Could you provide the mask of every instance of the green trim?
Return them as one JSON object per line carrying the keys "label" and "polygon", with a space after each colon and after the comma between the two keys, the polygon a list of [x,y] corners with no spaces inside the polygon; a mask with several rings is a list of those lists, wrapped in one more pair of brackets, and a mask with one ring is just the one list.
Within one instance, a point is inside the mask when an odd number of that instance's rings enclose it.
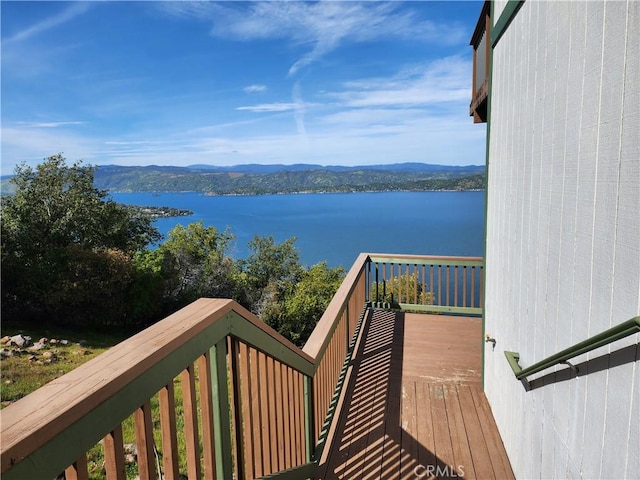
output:
{"label": "green trim", "polygon": [[371,256],[370,258],[373,263],[397,264],[404,265],[429,265],[456,266],[483,267],[484,263],[484,259],[482,258],[457,259],[438,258],[402,258],[402,256]]}
{"label": "green trim", "polygon": [[232,478],[233,474],[233,467],[232,460],[233,454],[231,438],[231,426],[227,361],[227,342],[225,337],[217,343],[211,350],[211,370],[213,395],[212,395],[214,427],[216,474],[219,478]]}
{"label": "green trim", "polygon": [[[490,141],[491,119],[492,92],[493,72],[493,47],[489,51],[488,87],[487,106],[486,139],[485,148],[485,180],[484,233],[483,258],[485,263],[481,273],[482,277],[482,284],[484,288],[482,302],[483,302],[482,321],[482,335],[480,340],[481,344],[481,388],[484,393],[485,381],[485,364],[486,358],[485,349],[486,345],[485,341],[486,335],[486,315],[485,311],[487,290],[487,248],[488,226],[489,198],[490,160]],[[490,18],[494,19],[494,2],[491,2],[491,7]]]}
{"label": "green trim", "polygon": [[529,376],[583,354],[626,337],[640,332],[640,316],[632,318],[613,327],[544,359],[524,369],[521,368],[519,364],[520,355],[516,352],[512,352],[504,351],[505,355],[517,379],[521,380]]}
{"label": "green trim", "polygon": [[310,462],[292,468],[261,477],[257,480],[271,480],[275,479],[282,480],[296,480],[314,478],[316,472],[317,466],[316,462]]}
{"label": "green trim", "polygon": [[[524,0],[509,0],[502,12],[499,18],[494,25],[491,32],[491,46],[494,48],[513,20],[524,3]],[[492,1],[492,13],[493,15],[494,6]],[[492,14],[492,18],[494,18]]]}

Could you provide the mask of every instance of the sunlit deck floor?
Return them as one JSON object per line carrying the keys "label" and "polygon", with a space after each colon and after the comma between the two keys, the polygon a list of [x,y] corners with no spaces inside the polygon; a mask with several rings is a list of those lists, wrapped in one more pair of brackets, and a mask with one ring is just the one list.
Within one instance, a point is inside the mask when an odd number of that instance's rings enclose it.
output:
{"label": "sunlit deck floor", "polygon": [[408,314],[376,310],[365,319],[341,398],[335,430],[331,432],[316,475],[317,479],[373,479],[460,478],[503,479],[514,478],[509,462],[487,401],[481,390],[481,319],[440,315]]}

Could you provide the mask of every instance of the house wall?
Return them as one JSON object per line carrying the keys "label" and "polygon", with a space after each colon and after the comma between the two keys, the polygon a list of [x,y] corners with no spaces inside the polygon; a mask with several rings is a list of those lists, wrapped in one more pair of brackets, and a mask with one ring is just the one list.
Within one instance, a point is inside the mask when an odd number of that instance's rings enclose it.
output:
{"label": "house wall", "polygon": [[[640,478],[640,335],[635,335],[571,360],[580,367],[577,377],[563,366],[535,375],[529,392],[515,379],[503,351],[518,351],[523,368],[640,313],[640,1],[602,1],[568,2],[526,1],[494,49],[490,112],[487,223],[485,332],[497,340],[495,351],[486,343],[485,362],[485,390],[517,478]],[[494,24],[499,18],[494,9],[492,20]]]}

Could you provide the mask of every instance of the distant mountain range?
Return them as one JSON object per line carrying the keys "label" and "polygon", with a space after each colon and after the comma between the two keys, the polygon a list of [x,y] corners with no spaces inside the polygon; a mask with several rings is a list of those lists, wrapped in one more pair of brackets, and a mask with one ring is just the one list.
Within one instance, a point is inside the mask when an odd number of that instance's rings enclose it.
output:
{"label": "distant mountain range", "polygon": [[[96,168],[94,184],[98,188],[112,191],[127,192],[195,191],[213,195],[231,195],[293,193],[381,191],[477,190],[485,187],[485,167],[472,165],[466,166],[451,166],[416,163],[398,163],[396,164],[357,166],[326,166],[307,164],[283,165],[269,165],[253,164],[230,166],[217,166],[198,164],[185,167],[169,166],[127,166],[107,165]],[[2,180],[2,192],[7,191],[6,178]]]}

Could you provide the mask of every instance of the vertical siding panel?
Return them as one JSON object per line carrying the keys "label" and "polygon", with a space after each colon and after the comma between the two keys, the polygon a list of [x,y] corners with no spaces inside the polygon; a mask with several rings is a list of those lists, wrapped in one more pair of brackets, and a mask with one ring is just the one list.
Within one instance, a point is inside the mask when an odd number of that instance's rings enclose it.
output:
{"label": "vertical siding panel", "polygon": [[[486,298],[485,327],[508,350],[520,351],[521,363],[528,365],[637,314],[640,301],[640,130],[640,38],[638,1],[614,2],[525,2],[494,51],[492,84],[487,203]],[[584,477],[629,478],[638,477],[638,443],[637,361],[625,346],[637,345],[637,336],[576,359],[575,363],[583,363],[577,380],[557,382],[553,372],[547,372],[541,387],[525,392],[518,383],[505,380],[512,374],[500,355],[485,355],[485,388],[517,477]],[[501,6],[494,3],[494,14]]]}

